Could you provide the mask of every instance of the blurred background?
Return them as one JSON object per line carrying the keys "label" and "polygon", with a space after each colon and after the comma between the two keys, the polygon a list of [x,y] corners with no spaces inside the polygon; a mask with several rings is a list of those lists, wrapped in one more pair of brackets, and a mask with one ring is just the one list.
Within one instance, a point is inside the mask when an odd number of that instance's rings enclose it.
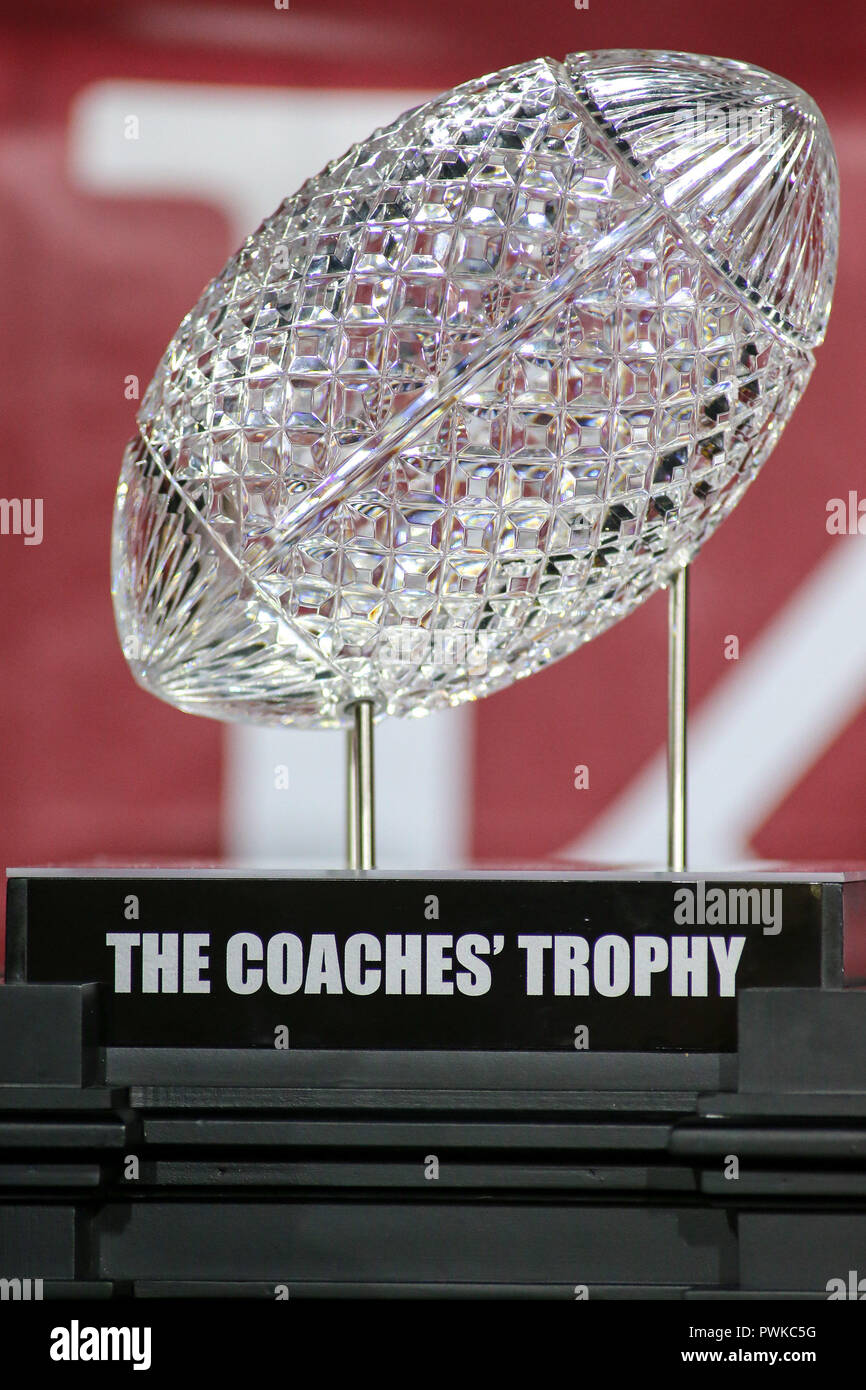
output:
{"label": "blurred background", "polygon": [[[0,6],[0,260],[3,289],[0,497],[43,500],[42,543],[1,534],[0,841],[5,865],[157,859],[340,865],[343,851],[343,736],[234,728],[176,712],[135,687],[115,638],[109,588],[109,534],[116,475],[142,391],[177,324],[237,244],[304,178],[357,139],[430,93],[511,63],[593,47],[673,48],[747,59],[802,85],[824,109],[841,161],[843,247],[834,312],[809,390],[761,477],[694,566],[692,594],[692,858],[696,866],[729,865],[753,856],[811,861],[866,861],[866,535],[827,533],[830,500],[866,497],[861,421],[866,341],[866,18],[849,0],[735,0],[704,7],[689,0],[528,0],[524,3],[386,0],[176,0],[169,3],[40,0],[39,6]],[[664,848],[665,598],[659,594],[627,621],[562,663],[468,710],[380,726],[377,765],[381,863],[411,867],[558,860],[660,861]],[[574,788],[576,766],[588,767],[589,787]]]}

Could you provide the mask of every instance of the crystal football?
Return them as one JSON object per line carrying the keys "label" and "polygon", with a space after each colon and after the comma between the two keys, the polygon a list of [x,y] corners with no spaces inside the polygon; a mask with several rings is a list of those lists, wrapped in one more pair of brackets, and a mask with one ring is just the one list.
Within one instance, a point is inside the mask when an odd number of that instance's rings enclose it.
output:
{"label": "crystal football", "polygon": [[181,709],[234,721],[330,727],[345,724],[352,701],[371,699],[377,714],[414,714],[486,695],[559,659],[630,612],[690,560],[740,498],[770,452],[807,383],[830,310],[839,222],[836,165],[826,125],[811,99],[785,80],[739,62],[673,53],[612,51],[533,61],[460,86],[377,131],[302,186],[246,241],[179,326],[143,399],[118,486],[113,539],[113,594],[120,639],[137,680]]}

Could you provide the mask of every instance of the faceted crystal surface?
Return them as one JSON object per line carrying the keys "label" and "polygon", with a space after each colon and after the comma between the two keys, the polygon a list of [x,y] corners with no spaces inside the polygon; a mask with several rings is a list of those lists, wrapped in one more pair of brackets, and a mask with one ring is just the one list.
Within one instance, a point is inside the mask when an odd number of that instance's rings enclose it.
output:
{"label": "faceted crystal surface", "polygon": [[230,720],[324,726],[343,724],[350,701],[369,697],[379,713],[412,714],[486,695],[566,654],[636,607],[693,554],[735,504],[767,456],[807,382],[830,307],[837,223],[835,167],[827,130],[810,100],[780,78],[723,60],[625,52],[536,61],[462,86],[381,129],[309,181],[250,237],[179,327],[144,398],[118,489],[113,546],[114,600],[123,647],[140,683],[183,709]]}

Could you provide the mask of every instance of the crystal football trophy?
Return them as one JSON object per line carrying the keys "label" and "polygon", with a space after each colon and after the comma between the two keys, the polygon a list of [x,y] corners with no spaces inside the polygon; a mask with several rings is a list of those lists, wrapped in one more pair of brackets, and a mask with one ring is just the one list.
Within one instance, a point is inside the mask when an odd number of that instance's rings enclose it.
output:
{"label": "crystal football trophy", "polygon": [[[145,394],[118,487],[113,540],[113,592],[120,638],[137,680],[180,709],[222,719],[349,730],[350,869],[374,867],[373,724],[378,717],[416,714],[484,696],[572,652],[662,587],[670,588],[668,876],[573,875],[567,882],[510,881],[467,875],[431,895],[433,923],[444,892],[467,937],[429,927],[424,986],[397,954],[417,948],[376,932],[409,913],[374,874],[343,878],[341,920],[371,927],[364,940],[333,940],[334,963],[309,964],[322,943],[280,933],[267,985],[278,994],[395,992],[486,993],[492,1017],[497,977],[525,998],[596,991],[604,1009],[626,992],[636,1003],[667,968],[672,995],[711,979],[719,1001],[734,998],[732,951],[760,952],[753,939],[707,937],[714,925],[760,927],[763,950],[776,934],[775,885],[729,890],[695,883],[693,904],[676,900],[676,874],[686,870],[686,644],[688,563],[754,479],[806,386],[828,317],[835,270],[838,216],[836,163],[824,121],[810,98],[786,81],[737,61],[617,50],[535,61],[469,83],[403,115],[314,176],[248,239],[181,324]],[[220,950],[229,995],[259,992],[266,937]],[[196,969],[194,962],[147,960],[142,936],[141,980]],[[392,1038],[368,1004],[345,1036]],[[307,927],[338,912],[308,878]],[[648,1028],[648,1038],[686,1038],[670,1020]],[[115,978],[125,988],[133,957],[115,958]],[[442,1012],[423,1036],[453,1037]],[[641,944],[615,922],[654,930]],[[334,1042],[330,1024],[310,1023],[310,1035]],[[768,982],[786,983],[777,948]],[[520,928],[535,920],[550,931],[530,940]]]}
{"label": "crystal football trophy", "polygon": [[610,51],[533,61],[468,83],[407,113],[323,169],[264,222],[208,287],[169,345],[144,398],[117,490],[112,586],[120,636],[138,682],[181,709],[227,720],[349,729],[348,837],[352,870],[374,867],[373,721],[417,713],[480,698],[572,652],[664,586],[669,596],[668,870],[686,870],[687,566],[755,477],[805,388],[827,323],[837,259],[837,170],[827,127],[812,100],[789,82],[741,62],[673,53]]}

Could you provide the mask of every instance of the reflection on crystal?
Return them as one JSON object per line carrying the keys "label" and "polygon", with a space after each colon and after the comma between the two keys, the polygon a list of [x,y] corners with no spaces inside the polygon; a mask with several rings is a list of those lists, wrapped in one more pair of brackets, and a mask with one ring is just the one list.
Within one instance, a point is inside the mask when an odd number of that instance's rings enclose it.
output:
{"label": "reflection on crystal", "polygon": [[838,217],[835,166],[826,127],[809,98],[782,80],[737,62],[615,51],[537,61],[467,84],[400,118],[312,178],[247,241],[180,326],[146,394],[119,485],[114,534],[114,598],[121,636],[139,681],[181,708],[228,719],[319,725],[343,724],[349,700],[370,697],[380,712],[414,713],[485,695],[558,659],[632,610],[698,549],[753,479],[806,385],[830,309]]}

